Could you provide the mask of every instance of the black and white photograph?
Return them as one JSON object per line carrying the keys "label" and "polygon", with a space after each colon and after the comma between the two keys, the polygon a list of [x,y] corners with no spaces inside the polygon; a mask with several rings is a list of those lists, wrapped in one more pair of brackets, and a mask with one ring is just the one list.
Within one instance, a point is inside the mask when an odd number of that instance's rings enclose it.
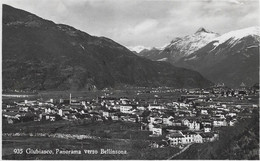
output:
{"label": "black and white photograph", "polygon": [[1,99],[1,160],[7,160],[259,160],[259,66],[260,24],[260,0],[254,0],[2,0],[1,7],[2,26],[1,43],[1,83],[2,94]]}

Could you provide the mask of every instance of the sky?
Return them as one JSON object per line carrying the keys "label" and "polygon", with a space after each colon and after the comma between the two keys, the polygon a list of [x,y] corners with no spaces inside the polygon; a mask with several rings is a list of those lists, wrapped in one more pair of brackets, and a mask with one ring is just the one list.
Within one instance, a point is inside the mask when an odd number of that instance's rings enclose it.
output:
{"label": "sky", "polygon": [[214,32],[222,34],[230,31],[253,26],[259,26],[260,11],[259,0],[2,0],[2,3],[31,12],[45,19],[51,20],[57,23],[67,24],[85,32],[91,35],[108,37],[121,44],[128,47],[138,46],[155,47],[161,47],[169,43],[174,37],[180,37],[195,33],[201,27]]}

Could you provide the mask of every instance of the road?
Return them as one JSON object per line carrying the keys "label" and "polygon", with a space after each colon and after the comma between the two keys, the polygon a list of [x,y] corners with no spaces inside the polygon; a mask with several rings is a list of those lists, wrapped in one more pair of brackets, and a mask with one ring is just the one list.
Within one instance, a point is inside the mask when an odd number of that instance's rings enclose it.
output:
{"label": "road", "polygon": [[179,155],[185,151],[192,145],[194,144],[192,143],[193,144],[189,144],[185,147],[179,152],[168,158],[167,160],[170,160],[174,158]]}

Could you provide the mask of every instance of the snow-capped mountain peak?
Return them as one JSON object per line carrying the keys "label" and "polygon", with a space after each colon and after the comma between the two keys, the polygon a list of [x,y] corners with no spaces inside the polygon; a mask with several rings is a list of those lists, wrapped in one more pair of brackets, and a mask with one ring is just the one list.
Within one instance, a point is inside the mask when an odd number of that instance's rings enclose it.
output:
{"label": "snow-capped mountain peak", "polygon": [[201,28],[194,33],[186,36],[174,38],[162,51],[158,50],[149,50],[141,52],[139,55],[155,61],[164,61],[169,62],[176,66],[185,68],[195,70],[213,82],[224,82],[227,86],[234,87],[238,87],[243,81],[247,84],[253,84],[259,81],[259,55],[260,33],[260,27],[251,27],[243,29],[231,31],[222,35],[209,31],[204,28]]}
{"label": "snow-capped mountain peak", "polygon": [[179,60],[178,62],[174,62],[174,65],[190,69],[193,69],[197,71],[213,82],[224,82],[228,86],[233,87],[237,87],[243,82],[247,84],[253,84],[259,81],[259,55],[260,31],[260,27],[250,27],[245,29],[235,30],[231,31],[215,38],[210,42],[192,54]]}
{"label": "snow-capped mountain peak", "polygon": [[217,42],[214,43],[215,46],[217,46],[225,42],[230,39],[232,39],[231,43],[236,41],[244,37],[248,36],[252,36],[256,37],[259,42],[260,40],[260,27],[251,27],[243,29],[242,29],[229,32],[212,40]]}
{"label": "snow-capped mountain peak", "polygon": [[215,38],[219,36],[219,34],[209,31],[204,28],[201,28],[198,30],[193,34],[182,37],[178,37],[174,38],[171,42],[166,48],[169,53],[170,51],[173,58],[174,58],[173,61],[176,61],[181,58],[189,55],[193,53],[200,48],[204,46]]}
{"label": "snow-capped mountain peak", "polygon": [[205,29],[206,28],[200,27],[195,33],[195,34],[198,33],[203,33],[201,32],[210,33],[214,33],[210,31]]}
{"label": "snow-capped mountain peak", "polygon": [[143,50],[145,49],[149,50],[153,49],[151,47],[139,46],[128,46],[130,47],[126,47],[131,51],[134,51],[138,53],[139,53]]}
{"label": "snow-capped mountain peak", "polygon": [[164,46],[160,47],[147,47],[139,45],[140,46],[131,46],[127,47],[130,51],[134,51],[138,53],[142,52],[144,50],[160,50],[161,51],[165,49],[170,43],[166,44]]}
{"label": "snow-capped mountain peak", "polygon": [[202,27],[198,29],[196,33],[201,32],[206,32],[206,29]]}

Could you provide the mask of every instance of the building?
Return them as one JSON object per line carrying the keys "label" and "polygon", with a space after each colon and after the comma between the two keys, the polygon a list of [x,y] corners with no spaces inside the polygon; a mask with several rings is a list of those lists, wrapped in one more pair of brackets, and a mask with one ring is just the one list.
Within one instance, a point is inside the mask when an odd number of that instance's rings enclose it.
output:
{"label": "building", "polygon": [[131,113],[132,111],[131,112],[132,106],[130,105],[120,105],[120,109],[119,107],[120,111],[120,112],[125,113]]}
{"label": "building", "polygon": [[183,143],[183,139],[184,137],[182,133],[180,132],[173,132],[175,133],[171,133],[167,135],[166,134],[166,138],[167,138],[170,145],[170,146],[174,146],[179,145]]}
{"label": "building", "polygon": [[158,136],[162,135],[162,126],[158,125],[155,125],[152,129],[152,131],[153,135],[157,135]]}
{"label": "building", "polygon": [[225,119],[216,119],[214,120],[213,121],[213,126],[216,127],[227,126],[227,123]]}
{"label": "building", "polygon": [[200,129],[200,123],[197,121],[193,119],[186,119],[186,118],[182,120],[183,125],[186,125],[189,129],[190,130],[195,131],[199,131]]}

